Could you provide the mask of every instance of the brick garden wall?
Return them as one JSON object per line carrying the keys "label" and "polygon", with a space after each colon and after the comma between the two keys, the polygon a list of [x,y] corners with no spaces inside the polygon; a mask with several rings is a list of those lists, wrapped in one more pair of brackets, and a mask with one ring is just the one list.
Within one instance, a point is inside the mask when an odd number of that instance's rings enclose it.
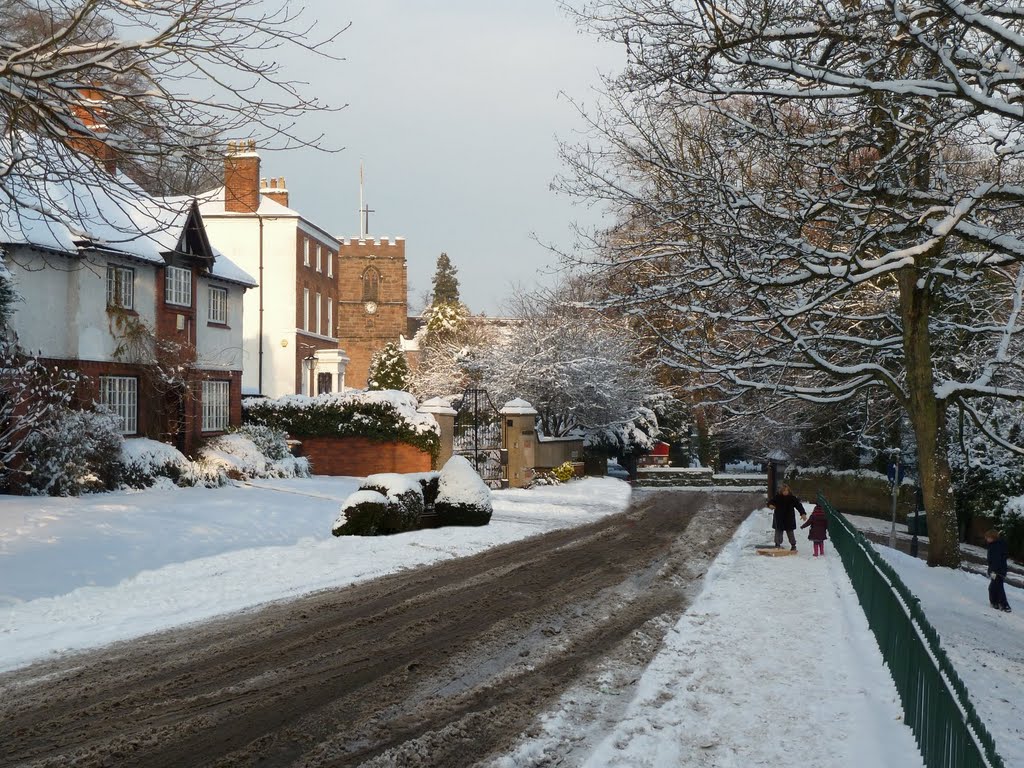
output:
{"label": "brick garden wall", "polygon": [[431,454],[405,443],[393,442],[381,442],[359,437],[342,437],[336,438],[302,437],[300,454],[310,460],[313,474],[363,477],[371,474],[391,472],[402,473],[426,472],[431,470]]}

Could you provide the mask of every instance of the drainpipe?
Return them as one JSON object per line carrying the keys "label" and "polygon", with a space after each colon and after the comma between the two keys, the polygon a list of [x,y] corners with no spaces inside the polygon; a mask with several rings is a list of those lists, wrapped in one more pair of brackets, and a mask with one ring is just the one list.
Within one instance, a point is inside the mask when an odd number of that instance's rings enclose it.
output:
{"label": "drainpipe", "polygon": [[258,320],[258,386],[259,394],[263,396],[264,342],[264,336],[263,332],[264,324],[264,230],[263,217],[256,213],[259,229],[258,262],[258,295],[259,299]]}

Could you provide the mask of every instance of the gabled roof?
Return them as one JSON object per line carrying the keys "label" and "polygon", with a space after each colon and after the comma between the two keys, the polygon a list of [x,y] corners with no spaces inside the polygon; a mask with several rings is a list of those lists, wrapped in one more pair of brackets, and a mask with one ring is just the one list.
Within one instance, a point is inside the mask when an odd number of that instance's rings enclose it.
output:
{"label": "gabled roof", "polygon": [[[208,271],[243,285],[256,285],[255,281],[209,245],[196,200],[189,196],[166,197],[150,196],[123,173],[107,174],[90,158],[57,143],[22,134],[13,152],[9,139],[0,139],[0,163],[14,157],[13,167],[0,181],[0,244],[21,245],[77,256],[88,250],[107,252],[158,265],[166,264],[168,256],[179,254],[194,256],[203,263]],[[48,157],[45,164],[38,161],[41,156]]]}
{"label": "gabled roof", "polygon": [[298,220],[298,226],[306,228],[312,234],[317,234],[326,241],[340,241],[337,237],[333,235],[326,229],[315,224],[298,212],[275,201],[268,195],[259,194],[260,201],[258,208],[254,213],[246,212],[235,212],[227,211],[225,205],[225,187],[222,186],[200,194],[198,198],[202,215],[209,218],[249,217],[256,215],[261,217],[284,218],[293,218]]}

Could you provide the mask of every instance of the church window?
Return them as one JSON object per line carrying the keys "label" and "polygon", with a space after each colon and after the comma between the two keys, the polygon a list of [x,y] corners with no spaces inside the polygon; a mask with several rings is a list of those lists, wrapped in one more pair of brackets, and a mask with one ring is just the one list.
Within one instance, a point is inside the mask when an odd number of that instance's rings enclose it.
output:
{"label": "church window", "polygon": [[363,274],[363,294],[362,298],[364,302],[372,301],[375,302],[379,300],[379,296],[380,274],[377,269],[370,267],[365,270]]}

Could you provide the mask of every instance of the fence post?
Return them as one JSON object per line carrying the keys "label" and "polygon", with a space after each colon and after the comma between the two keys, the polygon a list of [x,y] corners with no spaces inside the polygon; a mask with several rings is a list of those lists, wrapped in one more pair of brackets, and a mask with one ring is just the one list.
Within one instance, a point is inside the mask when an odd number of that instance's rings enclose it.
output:
{"label": "fence post", "polygon": [[455,420],[457,413],[443,398],[434,398],[421,403],[417,411],[431,414],[438,423],[440,429],[439,452],[434,464],[434,469],[440,469],[453,456],[454,430]]}

